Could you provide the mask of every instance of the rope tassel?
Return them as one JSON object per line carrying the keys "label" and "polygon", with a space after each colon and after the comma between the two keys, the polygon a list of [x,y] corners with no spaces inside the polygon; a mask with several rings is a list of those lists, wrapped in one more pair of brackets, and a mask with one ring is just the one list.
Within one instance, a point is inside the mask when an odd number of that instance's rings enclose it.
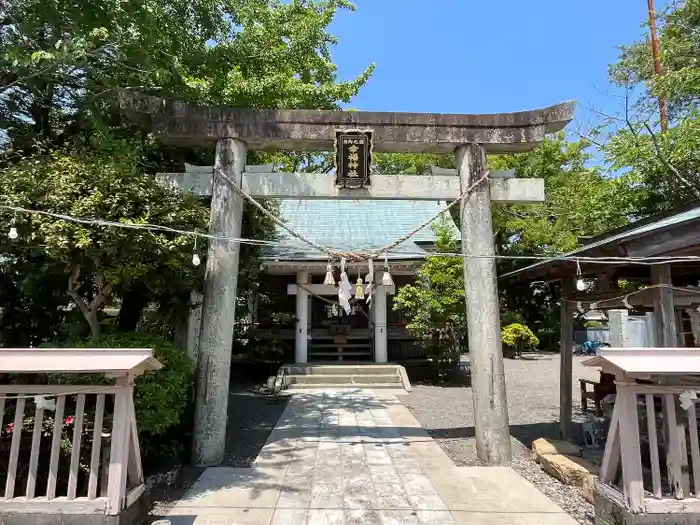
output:
{"label": "rope tassel", "polygon": [[327,270],[325,278],[323,284],[326,285],[335,286],[335,281],[332,267],[329,263],[329,265],[327,265]]}

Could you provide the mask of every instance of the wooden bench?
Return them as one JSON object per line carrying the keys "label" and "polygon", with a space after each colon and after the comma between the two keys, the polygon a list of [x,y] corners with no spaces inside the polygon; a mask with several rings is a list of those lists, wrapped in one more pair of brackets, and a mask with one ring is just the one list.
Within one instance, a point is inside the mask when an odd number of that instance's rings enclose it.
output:
{"label": "wooden bench", "polygon": [[[614,380],[614,376],[610,374],[602,373],[598,382],[586,379],[579,379],[581,394],[581,409],[583,414],[586,414],[588,409],[588,400],[594,401],[595,413],[597,417],[602,417],[603,413],[602,408],[602,400],[608,395],[616,392]],[[592,390],[588,390],[588,385],[592,386]]]}

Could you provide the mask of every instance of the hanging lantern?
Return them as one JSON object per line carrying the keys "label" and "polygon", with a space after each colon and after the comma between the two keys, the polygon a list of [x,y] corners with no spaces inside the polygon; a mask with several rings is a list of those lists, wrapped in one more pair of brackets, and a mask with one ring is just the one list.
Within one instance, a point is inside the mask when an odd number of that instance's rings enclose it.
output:
{"label": "hanging lantern", "polygon": [[327,266],[327,270],[323,284],[326,285],[335,286],[335,281],[332,267],[329,263]]}

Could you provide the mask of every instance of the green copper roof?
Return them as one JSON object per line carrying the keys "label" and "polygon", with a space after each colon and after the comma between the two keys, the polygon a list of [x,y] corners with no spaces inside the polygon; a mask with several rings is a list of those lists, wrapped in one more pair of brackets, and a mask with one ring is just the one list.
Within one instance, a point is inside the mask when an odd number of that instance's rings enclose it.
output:
{"label": "green copper roof", "polygon": [[[341,250],[375,250],[387,245],[417,228],[445,208],[445,202],[386,200],[336,200],[313,199],[309,200],[281,200],[281,218],[291,229],[320,245]],[[268,248],[263,252],[266,258],[282,260],[325,260],[327,256],[292,236],[278,226],[276,240],[285,244]],[[388,256],[394,259],[422,258],[423,249],[414,242],[432,242],[436,238],[432,228],[428,226],[394,249]],[[448,214],[448,224],[459,238],[459,232]]]}

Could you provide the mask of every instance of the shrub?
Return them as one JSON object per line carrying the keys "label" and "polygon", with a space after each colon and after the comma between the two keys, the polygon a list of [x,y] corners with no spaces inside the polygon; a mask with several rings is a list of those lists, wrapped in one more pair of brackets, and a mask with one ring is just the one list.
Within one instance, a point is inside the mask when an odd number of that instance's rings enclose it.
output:
{"label": "shrub", "polygon": [[154,357],[165,366],[159,371],[142,375],[136,378],[134,401],[139,432],[158,436],[179,423],[190,401],[194,378],[194,366],[186,353],[166,340],[148,333],[115,333],[106,334],[77,343],[71,343],[73,347],[116,348],[152,348]]}
{"label": "shrub", "polygon": [[517,355],[521,355],[522,351],[527,348],[536,348],[539,344],[539,340],[527,326],[519,323],[512,323],[502,328],[501,333],[501,340],[503,345]]}
{"label": "shrub", "polygon": [[[139,433],[154,436],[160,435],[180,423],[183,415],[191,402],[194,377],[194,366],[185,352],[178,348],[168,341],[152,334],[141,332],[137,333],[120,333],[106,334],[84,340],[66,342],[56,346],[78,348],[152,348],[154,357],[165,366],[160,370],[139,376],[135,379],[134,402]],[[56,384],[112,383],[111,379],[100,376],[87,377],[79,374],[50,375],[48,382]],[[33,376],[31,382],[40,382],[41,378]]]}

